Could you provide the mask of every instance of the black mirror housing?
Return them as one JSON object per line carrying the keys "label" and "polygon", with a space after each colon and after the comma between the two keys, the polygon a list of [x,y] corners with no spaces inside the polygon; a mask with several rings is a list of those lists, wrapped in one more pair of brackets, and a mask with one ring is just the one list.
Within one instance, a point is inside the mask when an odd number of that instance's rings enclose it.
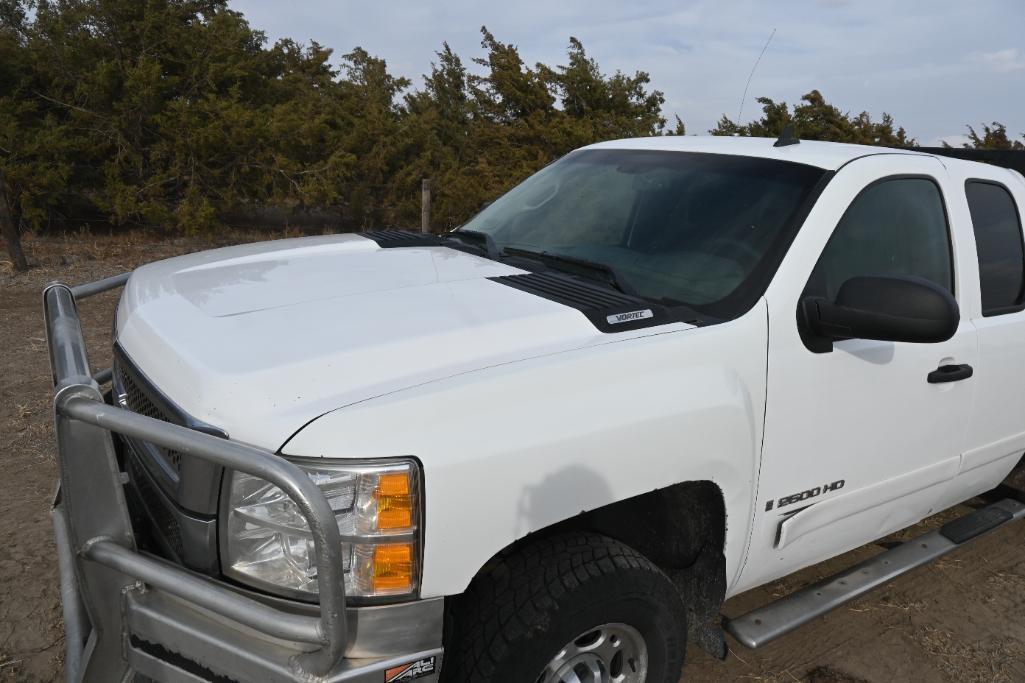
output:
{"label": "black mirror housing", "polygon": [[829,347],[811,349],[818,351],[831,351],[833,341],[854,338],[896,342],[937,343],[949,340],[956,332],[960,317],[959,309],[955,299],[947,290],[928,280],[914,277],[892,277],[857,277],[849,279],[840,287],[835,303],[819,297],[807,297],[802,300],[801,309],[807,329]]}

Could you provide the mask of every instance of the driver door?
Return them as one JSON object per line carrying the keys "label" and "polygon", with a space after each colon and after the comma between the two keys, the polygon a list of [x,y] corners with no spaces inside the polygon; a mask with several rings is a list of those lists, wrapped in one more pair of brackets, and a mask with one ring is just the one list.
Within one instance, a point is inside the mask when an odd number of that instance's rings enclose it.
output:
{"label": "driver door", "polygon": [[955,260],[957,235],[953,234],[944,197],[951,188],[944,167],[931,156],[886,155],[858,159],[839,171],[818,201],[767,294],[770,309],[769,326],[767,401],[762,461],[751,544],[738,590],[759,584],[889,534],[933,513],[945,484],[956,475],[974,390],[972,380],[932,383],[926,378],[941,365],[974,364],[977,355],[976,330],[963,315],[956,335],[945,343],[923,344],[852,339],[834,342],[826,352],[812,344],[797,315],[799,300],[808,294],[834,299],[841,284],[853,276],[911,275],[926,278],[960,296],[965,276],[975,273]]}

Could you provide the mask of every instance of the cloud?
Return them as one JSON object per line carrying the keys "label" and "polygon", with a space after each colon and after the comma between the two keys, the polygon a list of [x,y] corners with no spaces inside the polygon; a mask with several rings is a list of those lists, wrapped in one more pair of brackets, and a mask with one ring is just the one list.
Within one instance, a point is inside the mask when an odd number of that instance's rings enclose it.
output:
{"label": "cloud", "polygon": [[974,53],[969,57],[971,61],[982,65],[998,73],[1005,73],[1014,71],[1025,70],[1025,56],[1021,55],[1017,48],[1009,48],[990,52],[980,52]]}

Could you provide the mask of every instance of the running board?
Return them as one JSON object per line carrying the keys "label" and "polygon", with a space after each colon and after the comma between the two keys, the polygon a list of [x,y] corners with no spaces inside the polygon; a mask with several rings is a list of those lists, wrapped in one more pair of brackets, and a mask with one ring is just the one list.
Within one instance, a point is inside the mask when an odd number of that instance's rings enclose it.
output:
{"label": "running board", "polygon": [[938,529],[896,546],[842,572],[734,619],[724,619],[724,629],[747,648],[759,648],[846,603],[860,597],[910,571],[940,557],[997,528],[1025,516],[1025,503],[1010,499],[1005,499],[950,522]]}

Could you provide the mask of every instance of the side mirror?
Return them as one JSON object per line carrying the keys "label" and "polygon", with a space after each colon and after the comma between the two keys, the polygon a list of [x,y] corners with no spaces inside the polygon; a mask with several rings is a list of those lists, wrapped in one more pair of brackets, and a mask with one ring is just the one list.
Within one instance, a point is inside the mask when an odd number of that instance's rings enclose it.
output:
{"label": "side mirror", "polygon": [[839,291],[835,303],[819,297],[807,297],[801,301],[801,309],[807,328],[829,347],[812,350],[831,351],[832,341],[852,338],[915,343],[936,343],[948,340],[956,333],[960,316],[957,302],[948,291],[928,280],[912,277],[855,277],[844,282]]}

